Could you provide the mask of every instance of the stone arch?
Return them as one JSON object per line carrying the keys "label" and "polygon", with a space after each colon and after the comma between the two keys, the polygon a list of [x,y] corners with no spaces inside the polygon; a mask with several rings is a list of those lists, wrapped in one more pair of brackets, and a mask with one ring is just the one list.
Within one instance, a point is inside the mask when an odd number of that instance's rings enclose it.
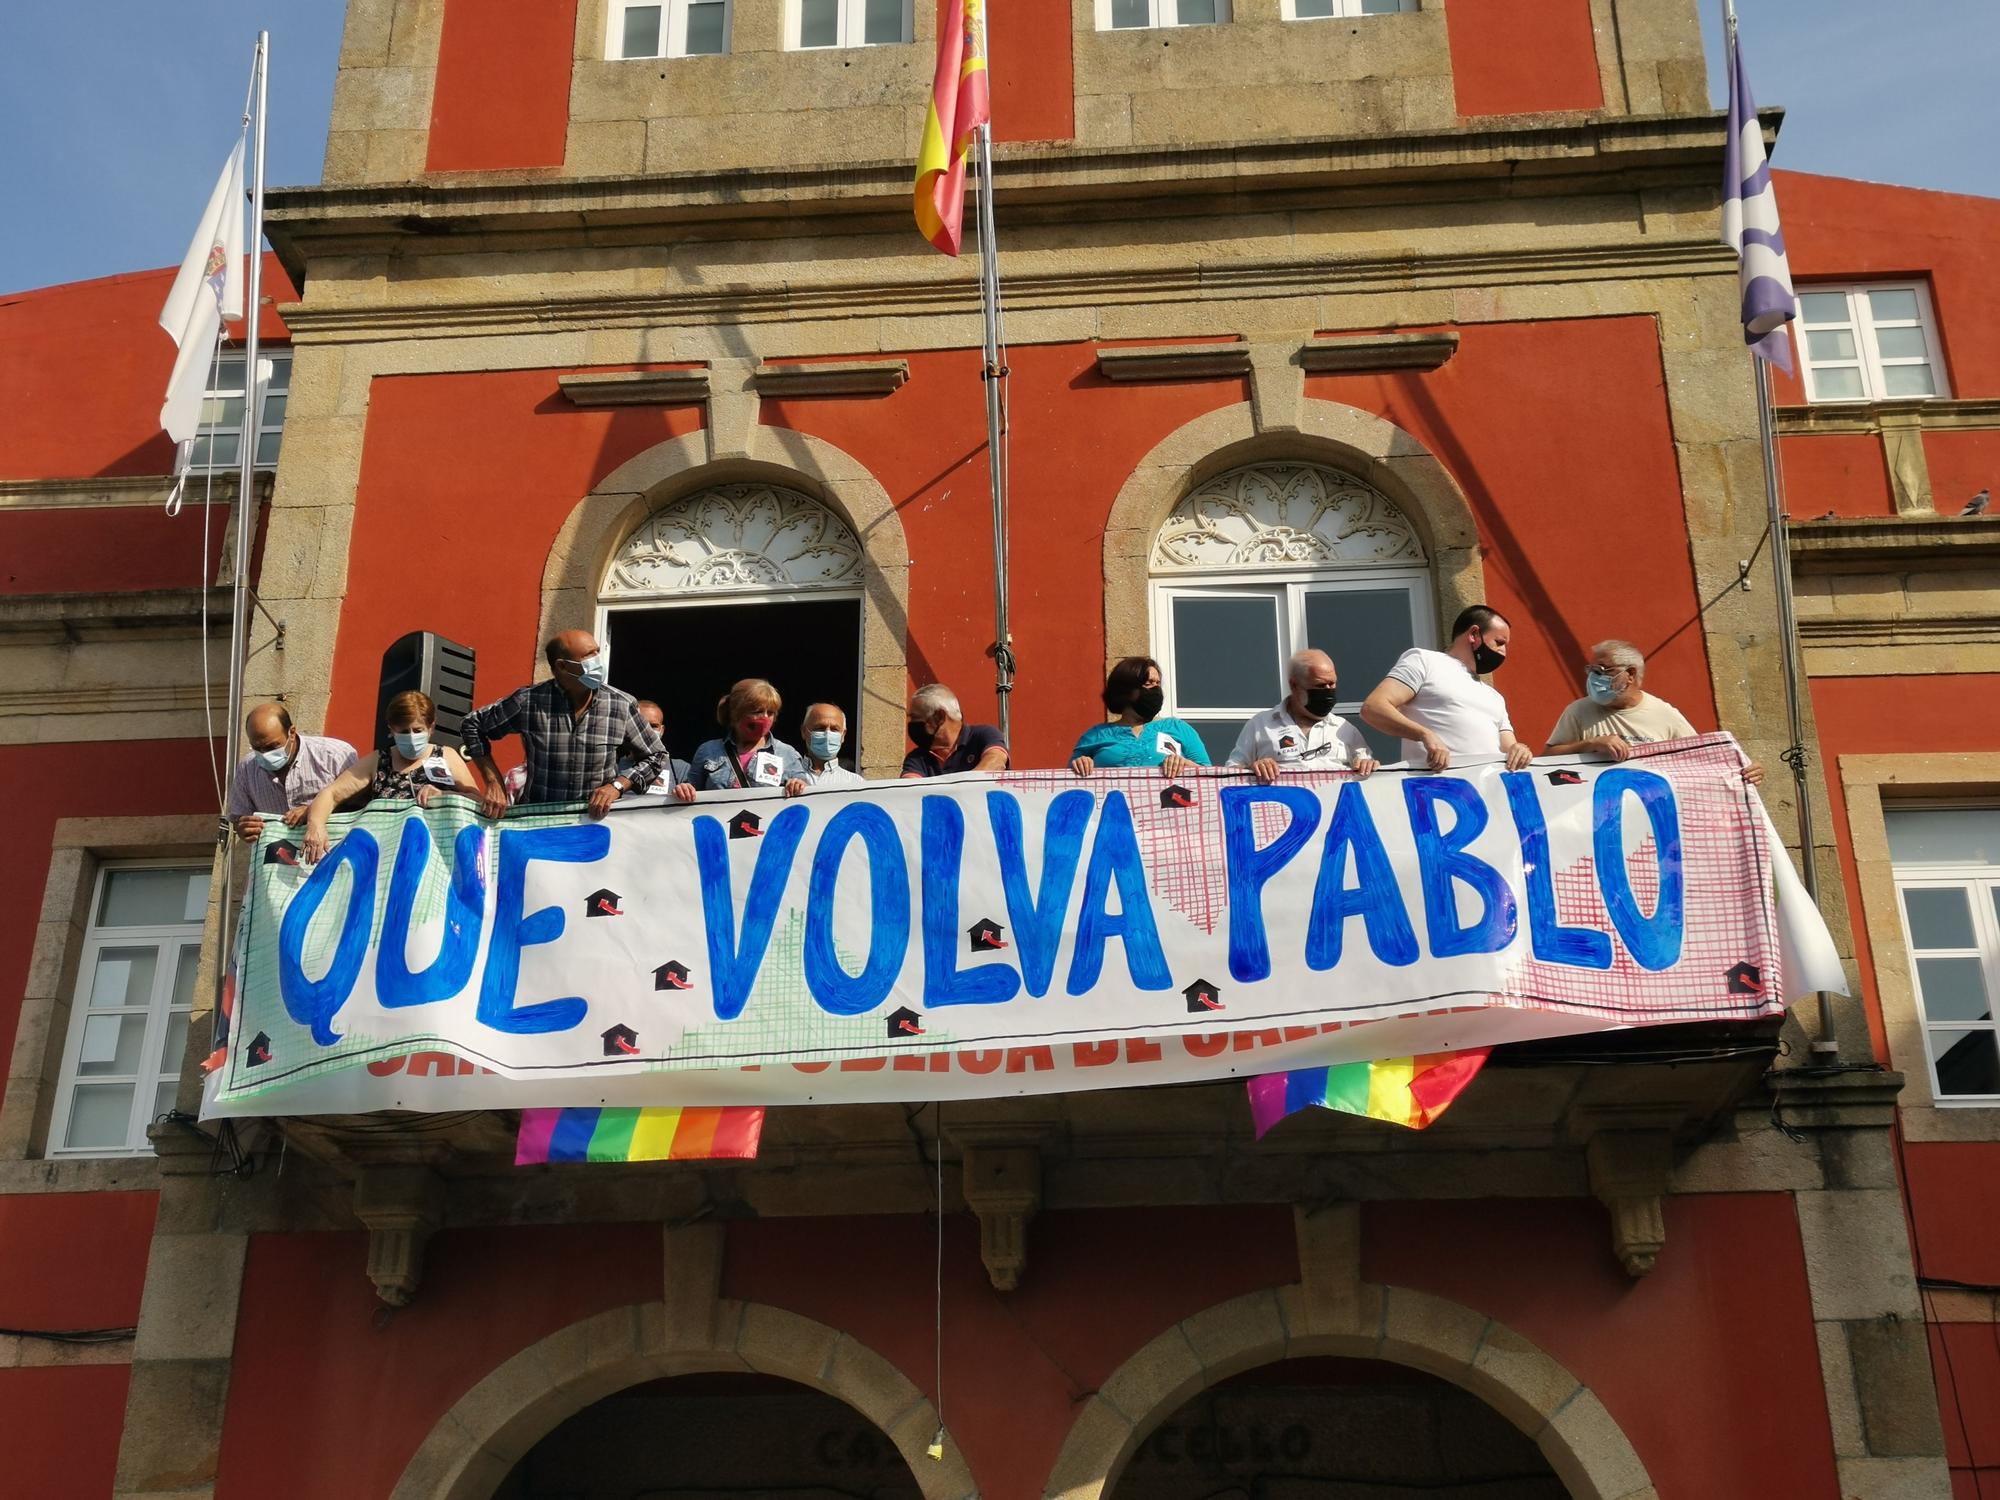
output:
{"label": "stone arch", "polygon": [[706,1340],[667,1339],[665,1303],[657,1302],[615,1308],[559,1330],[522,1350],[487,1374],[440,1418],[406,1466],[389,1500],[487,1500],[536,1441],[570,1416],[614,1393],[654,1379],[717,1371],[754,1372],[786,1378],[841,1400],[872,1422],[894,1442],[927,1500],[976,1500],[977,1490],[962,1454],[947,1431],[940,1460],[925,1451],[941,1428],[936,1409],[894,1365],[850,1335],[800,1315],[757,1302],[718,1301]]}
{"label": "stone arch", "polygon": [[[616,549],[647,517],[699,489],[734,483],[767,483],[802,492],[830,508],[859,538],[865,550],[862,611],[862,731],[859,755],[864,770],[887,775],[900,764],[904,745],[909,550],[903,527],[885,489],[863,465],[833,444],[789,429],[761,428],[758,458],[725,458],[711,463],[706,435],[699,432],[657,444],[606,475],[568,514],[551,547],[542,580],[537,644],[564,628],[589,628],[594,618],[599,587]],[[531,667],[536,678],[547,674],[538,648]]]}
{"label": "stone arch", "polygon": [[1347,1299],[1312,1298],[1298,1285],[1248,1294],[1198,1312],[1169,1328],[1126,1360],[1078,1413],[1045,1488],[1045,1500],[1100,1500],[1111,1491],[1136,1447],[1189,1398],[1235,1374],[1288,1358],[1326,1355],[1384,1360],[1415,1368],[1448,1381],[1487,1403],[1532,1439],[1576,1500],[1657,1500],[1644,1465],[1600,1399],[1564,1367],[1517,1333],[1469,1307],[1419,1291],[1361,1283]]}
{"label": "stone arch", "polygon": [[1354,474],[1395,502],[1415,527],[1430,558],[1442,637],[1444,625],[1462,608],[1483,598],[1483,573],[1476,526],[1469,503],[1445,466],[1413,436],[1377,415],[1337,403],[1303,399],[1297,428],[1260,428],[1250,401],[1226,407],[1189,422],[1165,438],[1138,463],[1115,499],[1106,527],[1103,556],[1106,666],[1125,656],[1150,653],[1149,605],[1150,559],[1156,535],[1187,491],[1231,469],[1266,461],[1318,463]]}

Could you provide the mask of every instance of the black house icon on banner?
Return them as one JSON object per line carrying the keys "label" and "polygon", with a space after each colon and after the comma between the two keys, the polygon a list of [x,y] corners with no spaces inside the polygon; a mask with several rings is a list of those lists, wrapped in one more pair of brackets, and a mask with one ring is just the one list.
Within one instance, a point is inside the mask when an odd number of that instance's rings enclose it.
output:
{"label": "black house icon on banner", "polygon": [[1584,779],[1580,773],[1574,770],[1559,768],[1546,772],[1546,778],[1550,784],[1556,786],[1577,786],[1583,784]]}
{"label": "black house icon on banner", "polygon": [[1159,802],[1161,807],[1169,809],[1181,809],[1193,806],[1195,801],[1194,793],[1187,787],[1177,784],[1171,784],[1160,791]]}
{"label": "black house icon on banner", "polygon": [[1747,962],[1740,962],[1726,971],[1727,987],[1730,994],[1759,995],[1765,993],[1760,968]]}
{"label": "black house icon on banner", "polygon": [[267,1033],[260,1031],[250,1042],[246,1052],[246,1059],[249,1066],[254,1067],[268,1063],[271,1059],[271,1045]]}
{"label": "black house icon on banner", "polygon": [[1199,1014],[1223,1009],[1217,987],[1204,979],[1198,979],[1184,989],[1188,1013]]}
{"label": "black house icon on banner", "polygon": [[1002,950],[1008,946],[1002,936],[1003,928],[991,919],[980,919],[967,930],[970,948],[973,952]]}
{"label": "black house icon on banner", "polygon": [[621,897],[617,892],[607,889],[600,889],[589,894],[585,899],[585,918],[596,918],[623,915],[620,905]]}
{"label": "black house icon on banner", "polygon": [[689,988],[690,971],[685,965],[675,961],[670,961],[652,970],[656,990],[685,990]]}
{"label": "black house icon on banner", "polygon": [[266,847],[264,858],[264,864],[278,864],[296,867],[300,863],[298,846],[282,841],[275,841]]}
{"label": "black house icon on banner", "polygon": [[909,1036],[923,1035],[923,1030],[918,1013],[907,1007],[901,1007],[892,1012],[888,1019],[888,1037],[893,1040]]}
{"label": "black house icon on banner", "polygon": [[637,1033],[627,1025],[619,1024],[608,1029],[602,1035],[604,1056],[611,1058],[635,1055],[639,1052]]}
{"label": "black house icon on banner", "polygon": [[746,808],[733,815],[728,824],[729,836],[733,839],[755,837],[761,836],[761,820],[758,815]]}

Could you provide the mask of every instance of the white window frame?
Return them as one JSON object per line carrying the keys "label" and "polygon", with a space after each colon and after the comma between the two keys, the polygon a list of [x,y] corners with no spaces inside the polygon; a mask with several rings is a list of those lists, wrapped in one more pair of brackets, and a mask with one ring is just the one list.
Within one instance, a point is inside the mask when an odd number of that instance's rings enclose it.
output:
{"label": "white window frame", "polygon": [[[2000,1104],[2000,1094],[1973,1095],[1944,1093],[1938,1080],[1935,1032],[1985,1031],[1996,1034],[1996,1047],[2000,1047],[2000,916],[1995,907],[1996,892],[2000,892],[2000,865],[1897,862],[1892,863],[1897,912],[1910,962],[1909,978],[1916,1003],[1933,1103],[1940,1108],[1992,1107]],[[1991,1014],[1987,1021],[1931,1020],[1924,999],[1919,957],[1979,957]],[[1968,892],[1976,947],[1968,950],[1917,949],[1910,926],[1903,893],[1913,889],[1959,889]],[[1886,818],[1905,808],[1947,811],[1949,806],[1926,802],[1885,806]]]}
{"label": "white window frame", "polygon": [[1297,0],[1281,0],[1281,14],[1284,21],[1312,21],[1362,18],[1382,14],[1407,13],[1419,10],[1419,0],[1392,0],[1396,7],[1395,11],[1367,11],[1363,8],[1367,0],[1331,0],[1332,12],[1325,16],[1312,15],[1302,16],[1297,13]]}
{"label": "white window frame", "polygon": [[[246,412],[245,353],[225,351],[213,366],[202,409],[192,465],[197,471],[236,472],[239,468],[239,457],[213,460],[214,437],[236,434],[239,454],[244,424],[240,418],[235,424],[221,425],[211,422],[212,404],[229,399],[244,399]],[[262,350],[260,357],[271,360],[273,370],[261,396],[260,446],[266,436],[278,437],[277,449],[281,451],[284,420],[293,356],[289,347]],[[267,471],[276,468],[278,452],[274,452],[270,460],[256,462],[254,468]],[[280,402],[273,421],[272,401]]]}
{"label": "white window frame", "polygon": [[[1184,25],[1179,18],[1179,0],[1147,0],[1148,20],[1144,26],[1118,27],[1113,24],[1113,0],[1095,0],[1096,30],[1134,32],[1143,30],[1178,28]],[[1214,22],[1184,23],[1193,26],[1224,25],[1233,21],[1232,0],[1216,0],[1216,17]]]}
{"label": "white window frame", "polygon": [[1341,663],[1339,642],[1315,642],[1307,639],[1306,600],[1313,593],[1376,592],[1399,587],[1407,592],[1411,614],[1411,645],[1429,648],[1435,646],[1435,619],[1429,566],[1416,564],[1379,568],[1348,567],[1216,573],[1210,582],[1186,574],[1155,578],[1151,584],[1152,655],[1159,664],[1167,699],[1162,713],[1205,720],[1253,716],[1273,708],[1275,700],[1248,705],[1182,707],[1175,695],[1173,605],[1176,598],[1278,598],[1278,680],[1282,696],[1284,665],[1295,652],[1312,647],[1330,651],[1340,676],[1341,694],[1334,711],[1359,725],[1359,708],[1377,682],[1362,682]]}
{"label": "white window frame", "polygon": [[[1887,400],[1924,400],[1949,398],[1949,390],[1935,315],[1927,283],[1919,279],[1828,284],[1808,283],[1796,286],[1798,296],[1829,294],[1845,295],[1849,322],[1844,325],[1819,325],[1823,328],[1845,326],[1853,331],[1857,353],[1856,360],[1814,360],[1810,351],[1810,331],[1805,323],[1803,303],[1800,316],[1792,326],[1798,344],[1807,400],[1814,403],[1833,404]],[[1885,360],[1880,351],[1878,328],[1916,327],[1922,332],[1927,352],[1923,360],[1903,357]],[[1891,395],[1886,389],[1885,368],[1928,364],[1934,389],[1931,395]],[[1911,292],[1916,298],[1918,317],[1913,321],[1876,322],[1868,294],[1879,292]],[[1859,396],[1821,394],[1816,367],[1858,369],[1863,389]]]}
{"label": "white window frame", "polygon": [[820,51],[910,44],[914,37],[914,0],[903,0],[901,35],[892,42],[869,42],[865,40],[866,0],[838,0],[837,40],[829,44],[809,46],[803,40],[803,0],[785,0],[785,50]]}
{"label": "white window frame", "polygon": [[[729,54],[733,31],[733,0],[608,0],[604,55],[608,61],[643,61]],[[622,51],[626,11],[633,9],[659,9],[663,11],[661,31],[661,52],[627,58]],[[723,8],[723,45],[719,52],[690,54],[686,51],[689,7],[696,4],[720,4]]]}
{"label": "white window frame", "polygon": [[[152,926],[99,926],[99,913],[112,875],[139,869],[174,869],[207,876],[208,870],[186,859],[106,862],[98,871],[92,887],[89,923],[82,943],[46,1153],[48,1157],[95,1158],[148,1155],[153,1149],[144,1132],[155,1117],[158,1086],[179,1077],[180,1059],[174,1059],[171,1072],[157,1067],[173,1017],[192,1012],[192,1006],[174,1006],[173,993],[182,948],[202,948],[203,920]],[[77,1086],[130,1081],[135,1085],[126,1139],[123,1146],[65,1147]],[[134,1077],[79,1074],[80,1055],[86,1023],[93,1016],[140,1014],[147,1017],[140,1053],[141,1067]],[[97,957],[104,948],[155,946],[160,954],[146,1006],[90,1007],[88,994],[95,978]]]}

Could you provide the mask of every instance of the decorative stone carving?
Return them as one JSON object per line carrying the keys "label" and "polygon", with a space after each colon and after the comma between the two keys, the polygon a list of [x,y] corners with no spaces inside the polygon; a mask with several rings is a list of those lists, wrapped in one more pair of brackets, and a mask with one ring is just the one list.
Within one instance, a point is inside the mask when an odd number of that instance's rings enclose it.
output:
{"label": "decorative stone carving", "polygon": [[1637,1278],[1651,1271],[1665,1244],[1663,1202],[1670,1186],[1672,1163],[1672,1137],[1665,1129],[1601,1130],[1588,1138],[1585,1153],[1590,1187],[1610,1213],[1614,1252],[1628,1275]]}
{"label": "decorative stone carving", "polygon": [[1041,1203],[1040,1142],[1044,1133],[1037,1125],[956,1126],[948,1132],[962,1150],[961,1188],[966,1201],[980,1223],[982,1260],[996,1291],[1016,1290],[1026,1266],[1026,1228]]}
{"label": "decorative stone carving", "polygon": [[601,595],[607,599],[717,591],[859,589],[863,580],[863,549],[854,534],[831,510],[803,493],[765,483],[719,485],[688,496],[649,517],[621,544],[608,569]]}
{"label": "decorative stone carving", "polygon": [[354,1211],[369,1231],[367,1271],[381,1301],[392,1307],[405,1307],[414,1299],[422,1278],[424,1252],[429,1238],[442,1221],[443,1182],[428,1164],[396,1164],[364,1166],[355,1186]]}
{"label": "decorative stone carving", "polygon": [[1298,567],[1366,567],[1425,563],[1426,555],[1420,538],[1396,503],[1356,477],[1316,464],[1266,463],[1236,469],[1205,482],[1182,499],[1161,528],[1154,545],[1152,567],[1156,574]]}

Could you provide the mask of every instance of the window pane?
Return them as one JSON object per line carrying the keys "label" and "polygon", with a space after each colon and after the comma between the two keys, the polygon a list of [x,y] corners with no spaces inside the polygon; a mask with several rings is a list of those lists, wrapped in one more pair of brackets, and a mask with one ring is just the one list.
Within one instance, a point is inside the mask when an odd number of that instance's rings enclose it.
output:
{"label": "window pane", "polygon": [[1854,334],[1848,329],[1810,330],[1808,336],[1808,349],[1810,357],[1815,361],[1828,360],[1853,360],[1857,358],[1857,347]]}
{"label": "window pane", "polygon": [[81,1075],[134,1075],[140,1070],[141,1054],[148,1017],[141,1013],[121,1015],[93,1015],[86,1018],[79,1048],[77,1072]]}
{"label": "window pane", "polygon": [[159,950],[151,946],[104,948],[99,951],[91,978],[89,1005],[92,1009],[148,1005],[150,1000]]}
{"label": "window pane", "polygon": [[1404,0],[1362,0],[1361,13],[1365,15],[1395,13],[1402,11],[1405,7]]}
{"label": "window pane", "polygon": [[1184,26],[1214,24],[1217,19],[1217,0],[1177,0],[1177,24]]}
{"label": "window pane", "polygon": [[292,361],[290,355],[272,355],[271,359],[272,363],[272,374],[266,385],[266,394],[280,394],[288,390]]}
{"label": "window pane", "polygon": [[1936,393],[1929,365],[1898,365],[1886,367],[1883,372],[1885,394],[1892,396],[1928,396]]}
{"label": "window pane", "polygon": [[179,1074],[185,1052],[190,1019],[184,1012],[170,1016],[157,1072],[171,1077]]}
{"label": "window pane", "polygon": [[1187,722],[1197,731],[1214,764],[1220,765],[1224,763],[1233,749],[1248,718],[1214,719],[1188,718]]}
{"label": "window pane", "polygon": [[184,868],[120,869],[109,872],[96,922],[98,926],[145,926],[176,925],[203,920],[209,872]]}
{"label": "window pane", "polygon": [[1965,950],[1977,947],[1967,889],[1961,887],[1905,890],[1903,896],[1913,947],[1920,950]]}
{"label": "window pane", "polygon": [[906,40],[904,29],[905,8],[904,0],[865,0],[864,40],[869,44],[896,44]]}
{"label": "window pane", "polygon": [[85,1084],[75,1089],[63,1143],[65,1147],[77,1149],[123,1149],[129,1145],[130,1119],[134,1095],[134,1084]]}
{"label": "window pane", "polygon": [[838,45],[838,27],[840,0],[801,0],[801,29],[800,46],[804,48],[832,47]]}
{"label": "window pane", "polygon": [[1888,811],[1885,820],[1892,860],[1897,864],[1951,864],[2000,865],[2000,808],[1914,808]]}
{"label": "window pane", "polygon": [[1281,698],[1277,598],[1180,596],[1173,600],[1175,682],[1172,698],[1178,712],[1201,707],[1262,708]]}
{"label": "window pane", "polygon": [[1855,368],[1813,369],[1815,397],[1822,400],[1861,399],[1864,394],[1860,372]]}
{"label": "window pane", "polygon": [[1872,291],[1868,294],[1872,315],[1876,321],[1915,321],[1919,316],[1917,295],[1911,289]]}
{"label": "window pane", "polygon": [[1413,644],[1409,593],[1400,589],[1309,591],[1304,598],[1306,645],[1328,652],[1336,664],[1342,702],[1359,702],[1383,679],[1399,655]]}
{"label": "window pane", "polygon": [[178,1087],[178,1081],[162,1081],[156,1089],[153,1113],[151,1118],[157,1119],[165,1115],[174,1108]]}
{"label": "window pane", "polygon": [[1915,327],[1878,328],[1877,341],[1880,355],[1885,359],[1927,359],[1928,352],[1923,330]]}
{"label": "window pane", "polygon": [[1151,24],[1148,0],[1112,0],[1112,26],[1117,29],[1144,28]]}
{"label": "window pane", "polygon": [[281,447],[282,433],[274,430],[262,430],[259,435],[256,461],[259,465],[268,466],[276,463]]}
{"label": "window pane", "polygon": [[1980,958],[1974,957],[1952,958],[1922,957],[1917,960],[1919,988],[1926,1019],[1932,1023],[1988,1020],[1990,1013]]}
{"label": "window pane", "polygon": [[1295,0],[1294,16],[1301,19],[1330,17],[1335,14],[1334,0]]}
{"label": "window pane", "polygon": [[281,427],[284,421],[288,397],[284,393],[266,394],[263,404],[260,422],[260,432]]}
{"label": "window pane", "polygon": [[174,1007],[187,1008],[192,1004],[194,985],[199,965],[200,949],[198,945],[191,944],[182,946],[178,957],[171,1003]]}
{"label": "window pane", "polygon": [[658,6],[633,6],[625,11],[621,54],[623,58],[655,57],[660,54],[660,36],[662,8]]}
{"label": "window pane", "polygon": [[241,432],[232,430],[212,434],[208,450],[208,463],[212,466],[233,467],[240,462]]}
{"label": "window pane", "polygon": [[725,29],[726,5],[720,0],[701,0],[688,6],[686,52],[689,56],[720,54],[725,50]]}
{"label": "window pane", "polygon": [[1799,298],[1802,320],[1809,325],[1843,324],[1850,321],[1847,296],[1843,293],[1800,293]]}
{"label": "window pane", "polygon": [[2000,1092],[2000,1055],[1996,1055],[1995,1033],[1990,1031],[1938,1031],[1931,1034],[1936,1066],[1938,1093],[1943,1096],[1993,1095]]}

